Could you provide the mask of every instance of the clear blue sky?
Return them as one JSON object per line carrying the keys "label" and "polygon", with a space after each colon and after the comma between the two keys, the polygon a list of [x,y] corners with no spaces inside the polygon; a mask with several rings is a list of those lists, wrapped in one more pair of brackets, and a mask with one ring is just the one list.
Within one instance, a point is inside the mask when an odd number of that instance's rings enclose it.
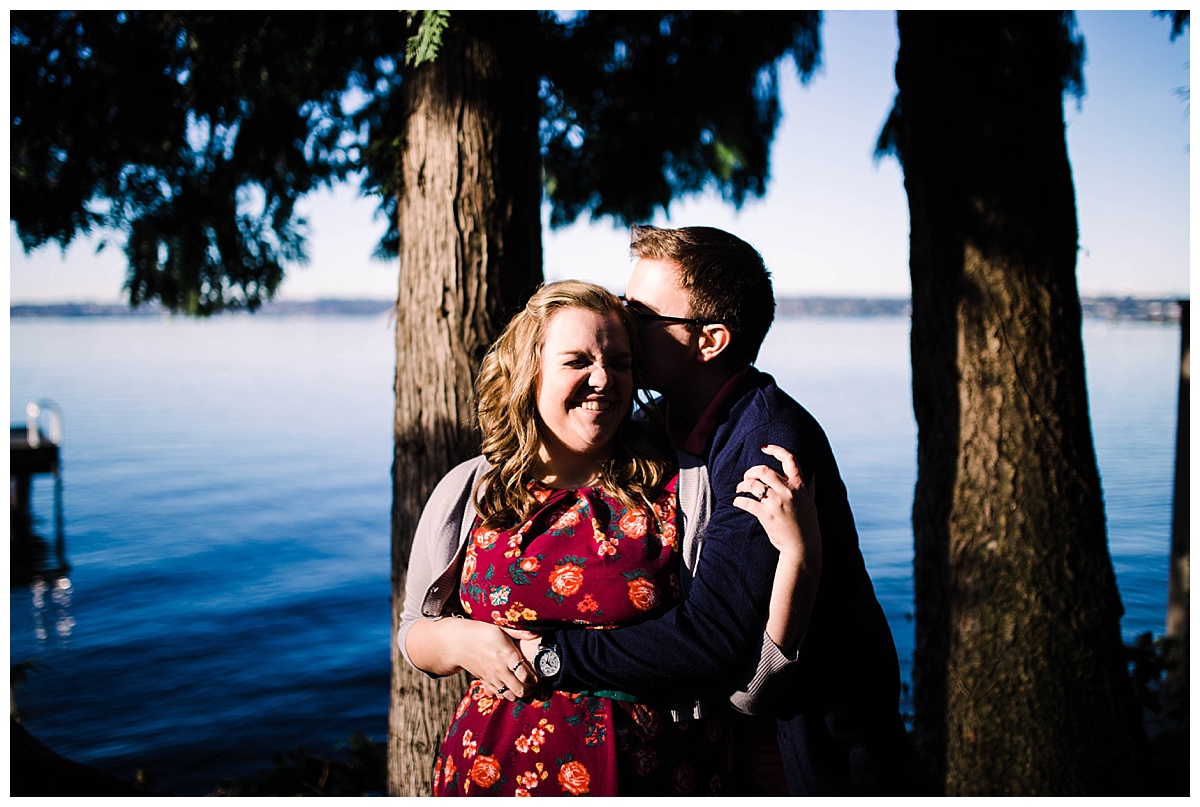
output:
{"label": "clear blue sky", "polygon": [[[894,159],[873,160],[873,145],[895,94],[893,71],[897,47],[894,11],[830,11],[825,15],[823,67],[806,86],[800,86],[790,63],[781,64],[784,119],[773,146],[769,195],[736,211],[711,197],[679,201],[653,223],[674,226],[701,224],[726,228],[758,246],[772,270],[779,295],[908,296],[908,209],[899,166]],[[1065,109],[1080,225],[1079,282],[1081,293],[1190,297],[1190,122],[1188,102],[1176,92],[1190,85],[1190,32],[1171,43],[1169,22],[1142,11],[1080,11],[1076,17],[1087,48],[1084,97],[1080,106],[1068,98]],[[303,204],[313,226],[309,265],[290,267],[279,297],[298,300],[325,297],[395,297],[398,266],[371,260],[370,254],[385,226],[373,218],[373,205],[346,188],[314,196]],[[10,301],[15,302],[82,301],[119,302],[124,270],[119,236],[98,256],[93,242],[80,242],[63,255],[54,245],[25,257],[10,227]],[[544,236],[546,278],[577,277],[597,281],[620,293],[628,276],[627,231],[605,223],[582,223]]]}

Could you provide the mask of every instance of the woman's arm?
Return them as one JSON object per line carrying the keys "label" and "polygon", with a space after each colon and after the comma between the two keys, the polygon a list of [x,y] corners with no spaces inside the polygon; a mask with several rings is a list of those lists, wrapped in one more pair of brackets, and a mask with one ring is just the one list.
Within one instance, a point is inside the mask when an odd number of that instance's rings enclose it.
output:
{"label": "woman's arm", "polygon": [[467,619],[446,617],[439,619],[425,618],[413,623],[406,636],[406,653],[411,663],[419,669],[436,676],[451,675],[465,670],[483,681],[510,701],[523,696],[532,688],[535,678],[521,656],[514,639],[531,638],[534,634],[524,631],[505,631],[494,624]]}
{"label": "woman's arm", "polygon": [[431,495],[418,522],[410,555],[406,587],[396,640],[402,653],[412,666],[432,676],[439,677],[467,670],[496,690],[508,687],[500,694],[510,699],[526,693],[526,681],[533,681],[532,671],[517,663],[520,658],[513,639],[497,626],[482,622],[453,618],[450,604],[457,595],[456,582],[461,570],[461,549],[468,536],[474,517],[470,496],[475,480],[487,467],[485,459],[480,457],[460,464],[441,480]]}
{"label": "woman's arm", "polygon": [[816,479],[806,486],[791,453],[777,446],[764,446],[763,452],[779,460],[784,471],[782,475],[765,465],[755,466],[747,470],[736,491],[749,495],[735,498],[734,505],[756,516],[779,553],[765,633],[787,656],[791,656],[808,626],[817,592],[821,566],[821,536],[814,499]]}

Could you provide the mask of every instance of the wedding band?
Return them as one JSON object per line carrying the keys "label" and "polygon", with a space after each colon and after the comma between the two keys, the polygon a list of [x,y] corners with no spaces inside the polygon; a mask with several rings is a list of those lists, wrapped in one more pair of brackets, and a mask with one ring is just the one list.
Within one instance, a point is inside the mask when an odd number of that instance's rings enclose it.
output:
{"label": "wedding band", "polygon": [[502,695],[510,689],[506,684],[502,684],[497,690],[497,695]]}
{"label": "wedding band", "polygon": [[516,664],[512,669],[511,667],[511,672],[515,672],[522,667],[523,663],[523,661],[522,661]]}

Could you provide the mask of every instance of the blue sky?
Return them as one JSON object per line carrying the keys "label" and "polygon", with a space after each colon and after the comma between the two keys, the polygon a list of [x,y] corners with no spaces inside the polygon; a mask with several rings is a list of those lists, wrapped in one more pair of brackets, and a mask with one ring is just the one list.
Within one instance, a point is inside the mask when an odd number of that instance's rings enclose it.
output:
{"label": "blue sky", "polygon": [[[790,62],[780,65],[784,119],[774,143],[768,195],[736,211],[712,197],[678,201],[652,223],[673,226],[699,224],[722,227],[750,241],[763,253],[781,295],[904,297],[908,295],[908,212],[900,168],[894,159],[874,160],[872,149],[895,93],[893,70],[898,45],[893,11],[829,11],[823,27],[823,67],[806,86],[800,86]],[[1177,91],[1190,85],[1190,32],[1171,43],[1169,22],[1142,11],[1078,11],[1078,26],[1086,41],[1085,95],[1080,106],[1069,98],[1064,108],[1080,226],[1078,276],[1081,293],[1190,297],[1190,107]],[[398,266],[370,259],[371,250],[384,229],[368,201],[356,199],[353,187],[314,195],[302,205],[312,224],[309,264],[290,268],[278,296],[296,300],[326,297],[395,297]],[[18,302],[81,301],[120,302],[124,268],[119,239],[98,255],[93,241],[76,243],[64,256],[54,245],[24,256],[10,226],[10,301]],[[602,221],[545,233],[544,263],[547,279],[585,278],[622,292],[629,268],[626,231]]]}

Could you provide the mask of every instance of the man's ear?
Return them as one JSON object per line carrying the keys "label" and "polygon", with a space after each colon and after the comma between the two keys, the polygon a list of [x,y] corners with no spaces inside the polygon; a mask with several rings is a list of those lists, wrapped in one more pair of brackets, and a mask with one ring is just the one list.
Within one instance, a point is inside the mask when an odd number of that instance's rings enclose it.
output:
{"label": "man's ear", "polygon": [[704,325],[699,335],[699,356],[702,361],[707,362],[716,359],[729,347],[732,337],[730,329],[724,324],[717,323]]}

